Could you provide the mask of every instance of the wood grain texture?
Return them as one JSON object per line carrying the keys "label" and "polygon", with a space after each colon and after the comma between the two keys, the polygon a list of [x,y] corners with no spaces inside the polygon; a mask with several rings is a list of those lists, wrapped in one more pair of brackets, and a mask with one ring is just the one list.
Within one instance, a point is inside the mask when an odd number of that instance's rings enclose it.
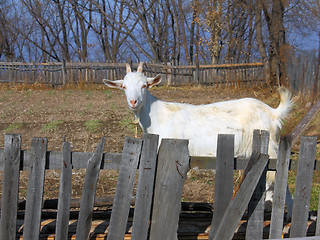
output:
{"label": "wood grain texture", "polygon": [[157,152],[159,139],[159,135],[144,134],[143,139],[143,144],[139,168],[139,174],[135,206],[133,222],[132,233],[132,239],[137,240],[142,240],[147,239],[151,210],[155,177],[157,160]]}
{"label": "wood grain texture", "polygon": [[69,142],[63,142],[63,155],[61,165],[61,173],[60,182],[59,195],[57,216],[56,231],[56,240],[62,240],[67,239],[68,235],[68,225],[70,213],[71,196],[72,190],[72,176],[71,153],[71,147]]}
{"label": "wood grain texture", "polygon": [[177,233],[180,209],[181,209],[181,198],[187,171],[189,170],[189,163],[188,140],[169,139],[162,139],[158,155],[158,161],[155,186],[151,225],[150,234],[150,239],[177,239]]}
{"label": "wood grain texture", "polygon": [[15,239],[16,237],[17,210],[18,201],[19,179],[20,173],[19,169],[20,164],[21,142],[21,136],[14,134],[6,134],[4,140],[4,161],[3,182],[2,195],[1,208],[0,235],[0,240]]}
{"label": "wood grain texture", "polygon": [[297,174],[295,191],[294,198],[292,217],[292,229],[290,233],[290,237],[305,237],[306,235],[308,217],[309,211],[311,192],[313,175],[314,163],[316,153],[317,137],[311,137],[301,136],[301,142],[299,156],[298,170]]}
{"label": "wood grain texture", "polygon": [[111,216],[109,230],[107,238],[108,240],[119,239],[123,239],[125,235],[131,200],[132,198],[132,194],[136,177],[137,169],[141,151],[142,144],[142,140],[133,138],[126,137],[122,155],[121,165],[118,178],[112,211]]}
{"label": "wood grain texture", "polygon": [[40,229],[41,215],[43,195],[45,174],[45,168],[47,148],[47,138],[32,138],[31,145],[30,167],[27,188],[26,208],[25,213],[25,217],[24,222],[25,222],[23,234],[23,239],[28,240],[35,240],[39,239]]}
{"label": "wood grain texture", "polygon": [[[248,208],[248,217],[247,226],[246,239],[262,239],[263,237],[264,208],[265,199],[266,181],[266,176],[267,166],[261,174],[261,176],[254,192],[249,203]],[[253,135],[252,152],[257,153],[268,154],[268,149],[270,133],[266,131],[262,130],[254,130]]]}
{"label": "wood grain texture", "polygon": [[76,239],[79,240],[88,240],[91,225],[93,208],[94,206],[94,202],[96,191],[96,187],[99,175],[105,141],[105,138],[102,138],[101,142],[97,146],[95,154],[89,159],[84,181],[82,196],[81,198],[80,211],[77,224],[77,228]]}
{"label": "wood grain texture", "polygon": [[213,238],[214,231],[218,226],[231,199],[233,194],[233,180],[234,158],[234,135],[226,134],[218,134],[217,151],[217,163],[215,181],[214,206],[214,213],[212,221],[211,228],[209,234],[209,238]]}
{"label": "wood grain texture", "polygon": [[274,196],[273,200],[271,220],[270,228],[270,232],[269,239],[276,238],[282,238],[282,233],[284,217],[285,203],[287,187],[288,179],[288,173],[290,160],[291,148],[291,139],[290,135],[285,137],[281,138],[279,145],[279,153],[276,174],[276,178],[274,188]]}

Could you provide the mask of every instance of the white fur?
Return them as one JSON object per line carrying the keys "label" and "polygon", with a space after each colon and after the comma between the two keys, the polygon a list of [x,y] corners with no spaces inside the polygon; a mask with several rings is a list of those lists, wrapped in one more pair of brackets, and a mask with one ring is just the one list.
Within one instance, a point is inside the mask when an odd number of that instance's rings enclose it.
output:
{"label": "white fur", "polygon": [[[253,130],[256,129],[266,130],[270,132],[269,148],[269,154],[270,158],[276,158],[278,149],[277,136],[278,132],[281,127],[283,119],[287,116],[291,106],[291,94],[287,89],[281,88],[280,93],[281,101],[278,107],[274,109],[261,101],[251,98],[219,102],[205,105],[194,105],[161,101],[148,92],[147,88],[159,83],[160,81],[160,74],[154,78],[147,78],[142,72],[143,64],[140,64],[137,72],[132,72],[127,64],[127,74],[123,80],[113,81],[103,80],[110,87],[115,87],[124,89],[129,107],[138,119],[141,127],[145,133],[158,134],[160,138],[176,138],[189,140],[189,152],[191,156],[216,156],[217,138],[218,134],[235,134],[235,156],[250,157],[252,150],[252,144]],[[268,188],[272,188],[274,180],[273,174],[269,175]],[[272,200],[272,194],[267,194],[267,200]]]}

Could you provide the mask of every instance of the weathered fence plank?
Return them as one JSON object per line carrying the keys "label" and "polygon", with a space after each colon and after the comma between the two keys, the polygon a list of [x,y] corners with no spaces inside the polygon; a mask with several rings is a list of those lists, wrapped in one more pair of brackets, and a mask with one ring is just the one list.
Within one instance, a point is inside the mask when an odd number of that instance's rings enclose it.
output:
{"label": "weathered fence plank", "polygon": [[155,175],[156,171],[157,155],[158,144],[159,140],[159,136],[150,134],[144,134],[143,139],[143,144],[139,168],[139,175],[134,214],[132,232],[132,240],[142,240],[147,239],[148,231],[151,209],[153,194]]}
{"label": "weathered fence plank", "polygon": [[318,200],[319,198],[318,205],[318,213],[316,225],[316,229],[315,236],[320,236],[320,192],[319,195]]}
{"label": "weathered fence plank", "polygon": [[112,211],[111,216],[109,230],[107,238],[108,240],[119,239],[123,239],[125,235],[130,206],[136,175],[142,144],[142,140],[140,139],[130,138],[126,137],[122,155],[121,165],[118,178]]}
{"label": "weathered fence plank", "polygon": [[61,173],[59,193],[58,207],[56,229],[55,234],[56,232],[56,240],[62,240],[67,239],[68,235],[68,226],[70,211],[71,198],[72,188],[72,176],[71,153],[71,147],[69,142],[63,142],[63,153],[61,167]]}
{"label": "weathered fence plank", "polygon": [[235,231],[247,207],[253,193],[256,187],[261,176],[267,165],[268,160],[268,156],[264,154],[253,153],[249,161],[255,164],[248,164],[249,169],[238,191],[234,197],[229,204],[220,222],[219,226],[215,232],[213,239],[218,240],[224,239],[225,240],[232,239]]}
{"label": "weathered fence plank", "polygon": [[32,138],[31,145],[31,166],[29,170],[29,174],[27,188],[26,208],[25,213],[23,235],[23,239],[28,240],[34,240],[39,239],[40,230],[41,214],[43,196],[45,173],[45,169],[47,146],[47,138]]}
{"label": "weathered fence plank", "polygon": [[317,142],[317,137],[311,137],[301,136],[301,143],[300,147],[298,168],[294,198],[292,218],[292,226],[290,234],[290,237],[305,237],[306,235],[307,223],[309,211],[311,193],[313,173]]}
{"label": "weathered fence plank", "polygon": [[[267,167],[262,173],[259,181],[253,194],[248,206],[248,219],[247,226],[246,239],[263,239],[263,231],[264,213],[266,182],[266,173]],[[268,150],[269,140],[270,133],[266,131],[254,130],[253,135],[252,150],[253,154],[255,152],[259,153],[268,154]]]}
{"label": "weathered fence plank", "polygon": [[95,195],[96,191],[96,187],[99,175],[105,141],[105,138],[102,138],[101,142],[97,146],[95,154],[89,159],[84,181],[83,190],[81,199],[80,210],[79,216],[77,224],[77,231],[76,236],[77,240],[87,240],[89,235],[91,225],[92,217],[92,211],[93,211]]}
{"label": "weathered fence plank", "polygon": [[272,206],[272,212],[269,239],[276,238],[282,238],[282,230],[284,215],[285,204],[286,192],[288,189],[287,182],[288,184],[288,173],[290,160],[291,148],[291,139],[290,135],[280,139],[279,148],[279,152],[277,165],[275,185],[274,186],[274,196]]}
{"label": "weathered fence plank", "polygon": [[4,142],[4,161],[3,182],[1,208],[0,235],[0,240],[15,239],[16,237],[17,210],[18,199],[19,181],[20,172],[19,169],[20,162],[21,142],[21,136],[14,134],[5,135]]}
{"label": "weathered fence plank", "polygon": [[230,201],[232,197],[233,193],[233,180],[234,158],[234,135],[226,134],[219,134],[217,144],[217,161],[215,181],[214,207],[214,214],[212,220],[211,228],[209,234],[209,238],[212,239],[214,235],[214,232],[217,228]]}
{"label": "weathered fence plank", "polygon": [[188,141],[186,140],[163,139],[161,143],[158,155],[158,161],[155,186],[154,195],[154,199],[150,233],[150,239],[177,239],[177,233],[180,209],[181,207],[181,198],[186,174],[189,169],[189,164]]}

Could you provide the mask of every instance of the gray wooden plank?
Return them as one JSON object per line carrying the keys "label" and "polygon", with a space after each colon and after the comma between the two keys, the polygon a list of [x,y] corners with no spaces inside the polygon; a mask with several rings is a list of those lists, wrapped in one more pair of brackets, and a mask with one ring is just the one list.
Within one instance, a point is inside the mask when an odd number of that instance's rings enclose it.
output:
{"label": "gray wooden plank", "polygon": [[247,207],[253,193],[257,185],[262,173],[265,169],[267,165],[268,160],[268,156],[264,154],[253,153],[250,159],[250,162],[254,162],[256,164],[252,164],[245,177],[237,193],[234,197],[230,202],[216,231],[213,239],[218,240],[224,239],[225,240],[232,239],[235,231]]}
{"label": "gray wooden plank", "polygon": [[[190,158],[190,164],[191,168],[197,167],[200,169],[216,169],[216,157],[192,156]],[[121,161],[121,153],[103,153],[103,161],[101,165],[101,169],[119,169]],[[73,166],[73,170],[80,169],[84,169],[87,167],[86,163],[87,159],[91,158],[94,153],[92,152],[72,152]],[[61,169],[61,164],[62,152],[58,151],[48,151],[47,156],[48,157],[47,162],[46,169]],[[29,166],[30,150],[21,150],[21,159],[20,170],[27,170]],[[249,159],[243,158],[235,158],[234,170],[244,170]],[[297,170],[298,160],[294,159],[290,159],[289,170]],[[268,166],[270,170],[276,170],[277,159],[271,159]],[[3,163],[4,153],[3,149],[0,149],[0,170],[3,170]],[[320,160],[315,160],[315,170],[320,170]]]}
{"label": "gray wooden plank", "polygon": [[[102,162],[101,169],[119,169],[121,160],[121,153],[104,153]],[[91,158],[94,154],[94,152],[72,152],[72,163],[73,169],[85,169],[87,166],[87,160]],[[61,163],[63,154],[62,151],[47,151],[47,158],[45,168],[48,169],[61,169]],[[20,170],[28,170],[30,167],[30,158],[31,154],[30,150],[21,150],[21,159]],[[4,150],[0,148],[0,170],[3,170],[3,166]]]}
{"label": "gray wooden plank", "polygon": [[154,195],[154,199],[150,232],[150,239],[177,239],[177,233],[180,209],[181,207],[181,198],[186,174],[189,169],[189,164],[188,141],[186,140],[170,139],[162,139],[158,155],[158,160]]}
{"label": "gray wooden plank", "polygon": [[[263,233],[264,211],[265,196],[266,184],[266,174],[267,166],[262,173],[258,184],[252,196],[248,206],[248,217],[246,235],[246,239],[263,239]],[[253,153],[257,152],[258,153],[268,154],[269,136],[270,136],[269,132],[262,130],[263,131],[258,130],[254,130],[253,136],[252,151]]]}
{"label": "gray wooden plank", "polygon": [[281,238],[282,236],[283,225],[284,215],[285,203],[287,187],[288,179],[288,173],[290,160],[291,148],[291,136],[286,136],[281,139],[279,145],[279,153],[276,174],[276,178],[274,188],[274,198],[272,208],[272,210],[269,239],[276,238]]}
{"label": "gray wooden plank", "polygon": [[308,215],[309,214],[310,198],[312,183],[314,163],[316,152],[317,139],[314,135],[313,137],[301,136],[301,142],[299,156],[298,170],[297,174],[295,191],[294,198],[291,229],[290,237],[305,237],[306,235]]}
{"label": "gray wooden plank", "polygon": [[59,193],[58,208],[56,224],[55,239],[58,240],[62,240],[67,239],[68,235],[68,230],[70,211],[71,196],[72,188],[72,176],[71,153],[71,147],[69,142],[63,142],[63,156],[61,164],[61,171],[60,184]]}
{"label": "gray wooden plank", "polygon": [[83,189],[80,206],[80,210],[78,219],[77,223],[76,238],[78,240],[86,240],[89,236],[92,218],[92,214],[94,205],[94,201],[96,192],[96,187],[99,175],[102,158],[105,142],[105,138],[102,138],[96,149],[95,154],[89,159],[84,181]]}
{"label": "gray wooden plank", "polygon": [[316,229],[315,236],[320,236],[320,192],[319,195],[318,200],[319,198],[318,205],[318,211],[316,225]]}
{"label": "gray wooden plank", "polygon": [[17,210],[18,201],[19,183],[20,170],[19,172],[21,144],[21,136],[14,134],[6,134],[4,138],[4,164],[2,193],[1,210],[0,233],[0,240],[15,239],[16,237]]}
{"label": "gray wooden plank", "polygon": [[144,134],[143,139],[143,144],[139,168],[139,173],[137,190],[133,222],[132,233],[131,239],[136,240],[142,240],[147,239],[149,222],[150,220],[151,208],[155,176],[157,159],[157,152],[159,139],[159,135]]}
{"label": "gray wooden plank", "polygon": [[233,193],[233,180],[234,158],[234,135],[226,134],[219,134],[217,144],[217,163],[215,179],[214,207],[214,213],[209,234],[209,238],[212,239],[214,235],[214,232],[217,228],[230,201],[232,197]]}
{"label": "gray wooden plank", "polygon": [[[291,238],[288,240],[319,240],[319,237],[317,236],[315,237],[307,237],[295,238]],[[271,239],[274,240],[283,240],[283,238],[279,238],[277,239]]]}
{"label": "gray wooden plank", "polygon": [[110,222],[107,239],[109,240],[118,239],[124,239],[130,207],[130,201],[131,203],[133,189],[136,177],[137,169],[141,151],[142,144],[142,140],[133,138],[126,137],[122,155],[121,165],[120,169],[114,198],[114,202],[111,215]]}
{"label": "gray wooden plank", "polygon": [[47,138],[32,138],[31,145],[31,153],[30,160],[31,166],[29,172],[27,187],[26,208],[25,213],[23,235],[23,239],[28,240],[34,240],[39,239],[41,218],[41,212],[42,206],[44,185],[45,173],[45,169],[47,146]]}

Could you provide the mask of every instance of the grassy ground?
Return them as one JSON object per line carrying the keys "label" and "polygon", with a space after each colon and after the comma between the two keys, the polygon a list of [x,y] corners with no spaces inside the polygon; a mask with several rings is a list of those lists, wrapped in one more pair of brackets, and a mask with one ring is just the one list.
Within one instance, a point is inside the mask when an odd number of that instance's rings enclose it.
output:
{"label": "grassy ground", "polygon": [[[125,136],[134,136],[135,129],[132,123],[134,119],[127,106],[123,92],[118,90],[111,90],[103,85],[90,86],[84,85],[68,86],[57,89],[47,88],[41,85],[0,85],[0,130],[1,134],[10,133],[20,133],[22,137],[22,149],[30,149],[31,137],[47,137],[49,142],[48,150],[61,150],[63,135],[71,143],[73,151],[93,151],[102,136],[106,137],[105,152],[121,152]],[[252,88],[246,89],[236,88],[212,88],[188,86],[180,87],[169,87],[163,86],[150,89],[153,94],[162,100],[199,104],[203,104],[225,100],[247,97],[253,97],[261,100],[273,107],[279,105],[279,97],[276,89],[268,88]],[[214,176],[211,171],[201,171],[186,181],[183,197],[183,201],[208,202],[213,202]],[[289,118],[285,121],[282,134],[288,134],[309,110],[312,105],[312,97],[297,95],[294,98],[295,103]],[[114,195],[117,171],[111,170],[100,173],[97,196]],[[46,171],[45,198],[56,198],[59,184],[59,171]],[[73,173],[73,198],[81,197],[82,183],[85,171],[78,171]],[[320,174],[316,171],[314,175],[311,205],[312,210],[317,209],[317,204],[320,187]],[[319,113],[303,134],[320,136],[320,118]],[[27,175],[24,171],[21,175],[22,181],[20,199],[25,198]],[[295,172],[290,172],[289,182],[291,190],[294,192]],[[299,141],[292,149],[293,153],[292,157],[297,158],[299,150]],[[239,173],[235,172],[235,182],[239,182]],[[320,151],[318,146],[317,151],[317,159],[320,159]],[[0,140],[0,148],[3,148],[3,136]],[[143,135],[139,129],[138,136]]]}

